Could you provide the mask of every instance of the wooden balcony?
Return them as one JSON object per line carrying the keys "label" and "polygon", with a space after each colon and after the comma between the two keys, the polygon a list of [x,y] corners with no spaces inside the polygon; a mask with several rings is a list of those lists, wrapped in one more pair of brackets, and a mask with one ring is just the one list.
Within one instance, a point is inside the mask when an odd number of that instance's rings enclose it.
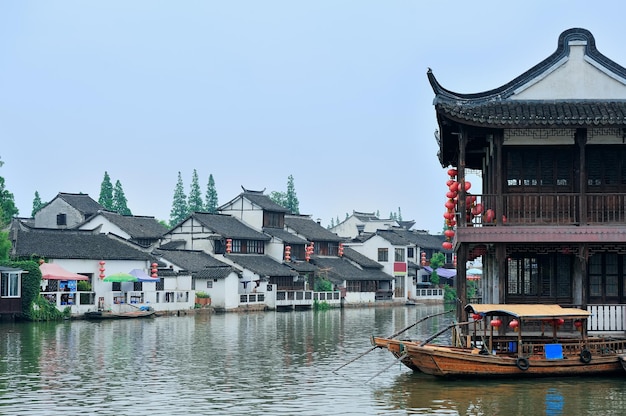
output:
{"label": "wooden balcony", "polygon": [[510,242],[530,243],[535,242],[626,242],[626,194],[614,193],[597,193],[581,195],[572,193],[517,193],[517,194],[493,195],[486,194],[472,195],[466,214],[467,226],[457,226],[455,242],[485,243]]}

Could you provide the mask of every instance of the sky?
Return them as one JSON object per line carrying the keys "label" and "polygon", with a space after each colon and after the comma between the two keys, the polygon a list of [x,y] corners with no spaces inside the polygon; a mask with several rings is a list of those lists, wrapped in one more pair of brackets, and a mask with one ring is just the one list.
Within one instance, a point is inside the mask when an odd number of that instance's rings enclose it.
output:
{"label": "sky", "polygon": [[[288,177],[292,174],[300,211],[327,226],[356,211],[379,213],[382,219],[399,212],[404,221],[415,221],[414,228],[440,234],[442,229],[448,167],[439,165],[434,131],[438,129],[433,104],[434,95],[425,74],[430,67],[443,87],[461,93],[481,92],[502,86],[556,51],[559,34],[576,26],[591,30],[599,52],[626,67],[623,24],[626,3],[617,1],[544,1],[505,2],[501,1],[299,0],[166,0],[1,0],[0,5],[0,158],[4,163],[0,172],[23,218],[31,215],[35,191],[47,203],[60,192],[86,193],[97,201],[105,171],[114,183],[120,181],[132,213],[169,221],[179,171],[187,196],[195,168],[204,197],[209,176],[213,174],[220,205],[232,200],[245,189],[286,192]],[[473,192],[480,193],[480,177],[470,177]]]}

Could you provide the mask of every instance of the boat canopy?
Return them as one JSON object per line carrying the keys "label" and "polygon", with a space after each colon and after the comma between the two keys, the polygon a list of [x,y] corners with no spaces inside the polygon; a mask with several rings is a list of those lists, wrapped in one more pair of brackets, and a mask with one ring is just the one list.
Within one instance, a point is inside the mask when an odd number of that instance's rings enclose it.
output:
{"label": "boat canopy", "polygon": [[507,315],[522,319],[555,319],[559,318],[576,319],[587,319],[591,314],[590,312],[582,309],[574,308],[564,308],[558,305],[534,304],[468,304],[465,308],[466,312],[478,314],[485,316],[494,316]]}

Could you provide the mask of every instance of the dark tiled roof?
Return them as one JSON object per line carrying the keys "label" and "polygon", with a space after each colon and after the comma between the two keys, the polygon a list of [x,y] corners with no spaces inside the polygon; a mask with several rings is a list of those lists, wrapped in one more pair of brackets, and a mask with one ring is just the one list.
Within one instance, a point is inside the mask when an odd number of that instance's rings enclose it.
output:
{"label": "dark tiled roof", "polygon": [[45,258],[66,259],[127,260],[142,260],[155,261],[153,256],[105,234],[94,233],[89,231],[46,229],[35,229],[37,230],[25,231],[21,230],[17,231],[17,237],[14,247],[16,256],[22,258],[33,256],[40,256]]}
{"label": "dark tiled roof", "polygon": [[87,217],[92,215],[96,213],[100,210],[105,209],[99,203],[92,199],[89,195],[85,194],[59,193],[56,197],[62,199],[67,203],[82,213]]}
{"label": "dark tiled roof", "polygon": [[278,262],[266,255],[250,254],[227,254],[225,257],[238,265],[255,273],[261,276],[275,277],[296,276],[299,274],[283,264]]}
{"label": "dark tiled roof", "polygon": [[358,281],[377,280],[392,280],[393,278],[381,271],[371,269],[363,270],[355,266],[349,260],[336,257],[322,257],[314,256],[311,261],[319,268],[319,274],[323,276],[327,275],[330,280],[336,283],[346,280]]}
{"label": "dark tiled roof", "polygon": [[375,215],[375,213],[365,213],[361,212],[353,211],[353,216],[361,221],[365,222],[372,221],[377,221],[379,220],[378,216]]}
{"label": "dark tiled roof", "polygon": [[459,122],[497,128],[567,127],[571,128],[592,126],[607,127],[623,126],[626,122],[626,101],[593,101],[589,100],[581,101],[523,101],[516,100],[503,102],[489,102],[476,105],[461,102],[449,103],[440,103],[436,105],[436,110],[451,119]]}
{"label": "dark tiled roof", "polygon": [[447,251],[442,249],[442,243],[444,242],[446,237],[443,235],[434,235],[419,231],[402,229],[400,228],[395,228],[391,230],[397,234],[401,236],[408,241],[420,248],[432,249],[436,249],[445,252]]}
{"label": "dark tiled roof", "polygon": [[265,233],[270,235],[283,241],[284,243],[294,245],[298,244],[303,245],[308,243],[308,241],[283,229],[267,227],[263,228],[263,230]]}
{"label": "dark tiled roof", "polygon": [[158,249],[153,252],[154,255],[160,256],[170,262],[190,272],[194,277],[207,278],[223,278],[228,276],[234,270],[231,266],[215,258],[203,251],[197,250],[166,250]]}
{"label": "dark tiled roof", "polygon": [[310,241],[329,242],[340,242],[344,240],[334,233],[328,230],[307,216],[301,216],[285,215],[285,226],[293,230]]}
{"label": "dark tiled roof", "polygon": [[153,217],[145,216],[125,216],[109,211],[102,211],[100,214],[112,223],[116,225],[130,235],[134,239],[155,239],[159,238],[169,230]]}
{"label": "dark tiled roof", "polygon": [[287,266],[300,273],[304,273],[313,272],[317,271],[319,269],[317,267],[309,262],[303,261],[293,261],[285,263]]}
{"label": "dark tiled roof", "polygon": [[290,211],[289,210],[271,200],[270,196],[264,195],[262,191],[253,191],[247,190],[240,195],[247,199],[254,204],[266,211],[282,212],[286,213]]}
{"label": "dark tiled roof", "polygon": [[270,237],[246,225],[237,219],[229,215],[202,213],[193,213],[192,217],[214,232],[226,238],[246,240],[254,240],[269,241]]}
{"label": "dark tiled roof", "polygon": [[389,242],[393,245],[400,246],[406,246],[410,244],[410,241],[406,239],[402,236],[392,230],[376,230],[376,234],[380,236]]}
{"label": "dark tiled roof", "polygon": [[382,269],[384,266],[377,262],[349,247],[344,247],[344,257],[358,264],[363,268],[378,269]]}

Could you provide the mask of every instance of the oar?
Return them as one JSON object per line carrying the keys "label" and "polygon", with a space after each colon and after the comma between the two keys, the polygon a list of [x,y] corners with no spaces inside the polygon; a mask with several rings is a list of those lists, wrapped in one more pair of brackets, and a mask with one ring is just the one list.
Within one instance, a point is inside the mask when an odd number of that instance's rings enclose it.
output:
{"label": "oar", "polygon": [[396,364],[396,362],[406,358],[407,354],[405,353],[395,359],[391,364],[384,368],[374,375],[367,380],[366,383],[370,381],[388,369],[395,364]]}
{"label": "oar", "polygon": [[[452,312],[454,310],[450,310],[427,316],[406,327],[390,336],[386,339],[391,339],[396,337],[406,331],[420,323],[430,318]],[[332,372],[335,372],[362,357],[377,348],[380,348],[380,346],[375,345],[368,350],[361,354],[355,358],[345,363]]]}

